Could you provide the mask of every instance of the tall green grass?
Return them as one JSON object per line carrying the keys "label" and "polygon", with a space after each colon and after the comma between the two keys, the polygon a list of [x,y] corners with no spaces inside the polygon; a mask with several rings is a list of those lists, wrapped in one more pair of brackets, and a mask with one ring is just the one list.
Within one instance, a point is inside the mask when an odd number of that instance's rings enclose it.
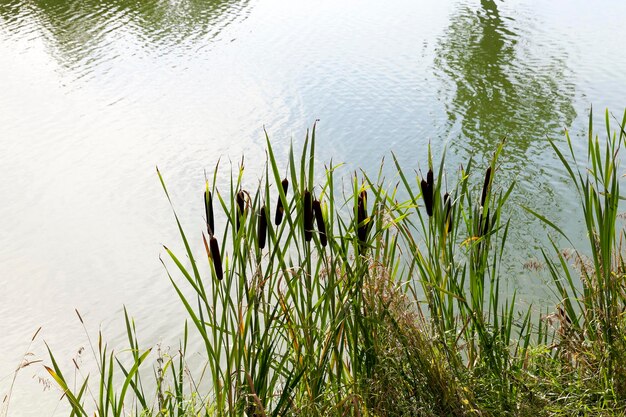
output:
{"label": "tall green grass", "polygon": [[[551,241],[553,249],[552,254],[547,251],[542,252],[557,292],[561,298],[556,315],[560,325],[555,343],[556,351],[577,379],[593,382],[594,392],[589,394],[593,401],[603,404],[626,401],[626,269],[622,244],[626,232],[619,219],[620,201],[625,198],[620,193],[620,181],[624,174],[620,169],[620,151],[626,140],[626,111],[616,132],[610,130],[610,115],[607,109],[605,115],[606,139],[602,141],[593,133],[593,117],[590,111],[586,161],[582,168],[574,152],[571,137],[567,135],[569,157],[552,141],[551,146],[561,161],[578,193],[589,245],[572,252],[559,251],[556,243]],[[544,217],[537,215],[561,235],[565,236],[564,231]]]}
{"label": "tall green grass", "polygon": [[[110,352],[100,337],[94,353],[98,360],[98,377],[70,384],[52,356],[49,371],[69,401],[72,416],[243,416],[532,415],[555,415],[576,412],[612,415],[624,411],[626,338],[624,264],[621,252],[622,231],[617,222],[619,196],[619,149],[626,137],[623,120],[617,133],[611,134],[607,112],[607,142],[594,138],[590,121],[588,170],[579,169],[568,137],[571,158],[566,158],[557,143],[551,143],[579,192],[590,239],[591,258],[577,251],[569,260],[555,244],[543,253],[560,300],[555,300],[554,314],[542,318],[516,304],[516,295],[503,295],[501,270],[510,223],[506,216],[507,202],[515,184],[499,185],[499,159],[506,148],[498,144],[488,167],[476,168],[471,160],[450,176],[444,170],[445,155],[436,166],[428,149],[428,172],[409,176],[393,156],[398,182],[390,187],[381,174],[354,173],[347,188],[333,164],[320,173],[315,172],[316,128],[307,134],[301,153],[290,150],[286,167],[279,165],[268,137],[266,170],[257,189],[243,190],[243,167],[231,176],[227,189],[219,188],[217,167],[203,194],[207,225],[201,241],[189,238],[173,210],[185,252],[177,254],[165,247],[164,265],[176,294],[189,316],[179,354],[173,357],[158,356],[151,381],[145,385],[146,374],[139,371],[152,351],[139,348],[134,323],[126,313],[129,349],[124,360]],[[194,375],[185,358],[190,334],[199,336],[207,366]],[[562,234],[561,230],[541,214],[527,209]],[[167,198],[171,199],[161,172],[157,173]],[[198,244],[205,252],[196,258]]]}

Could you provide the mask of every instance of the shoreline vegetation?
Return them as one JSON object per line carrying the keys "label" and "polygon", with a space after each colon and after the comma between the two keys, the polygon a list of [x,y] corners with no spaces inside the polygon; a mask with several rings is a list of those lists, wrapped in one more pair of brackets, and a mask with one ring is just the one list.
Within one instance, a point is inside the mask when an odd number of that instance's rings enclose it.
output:
{"label": "shoreline vegetation", "polygon": [[[336,166],[328,166],[321,177],[314,172],[315,125],[307,136],[301,154],[290,151],[287,167],[279,167],[268,137],[266,173],[255,191],[241,189],[243,169],[232,176],[227,191],[216,188],[217,168],[204,193],[206,227],[199,242],[197,230],[187,235],[174,211],[185,253],[176,254],[165,246],[163,264],[177,296],[189,315],[178,355],[165,356],[139,346],[134,322],[125,311],[128,351],[113,355],[100,337],[93,349],[99,373],[75,381],[76,370],[61,370],[51,349],[48,371],[63,392],[72,416],[505,416],[626,415],[626,267],[621,246],[625,233],[618,221],[620,194],[620,150],[626,143],[626,113],[614,131],[606,111],[606,140],[594,135],[591,114],[586,159],[575,154],[571,140],[550,143],[578,193],[589,242],[564,252],[553,239],[541,254],[556,298],[544,315],[517,304],[515,293],[507,295],[500,289],[506,278],[499,274],[509,229],[506,202],[515,184],[498,184],[498,159],[505,144],[497,145],[489,166],[478,167],[470,160],[455,172],[443,172],[445,156],[436,162],[428,149],[428,171],[408,176],[393,156],[399,183],[389,186],[380,171],[375,179],[362,172],[353,175],[349,194],[337,189]],[[196,370],[187,364],[187,345],[190,337],[200,337],[204,367]],[[568,239],[547,214],[524,208],[561,238]],[[166,185],[160,172],[158,176],[169,201]]]}

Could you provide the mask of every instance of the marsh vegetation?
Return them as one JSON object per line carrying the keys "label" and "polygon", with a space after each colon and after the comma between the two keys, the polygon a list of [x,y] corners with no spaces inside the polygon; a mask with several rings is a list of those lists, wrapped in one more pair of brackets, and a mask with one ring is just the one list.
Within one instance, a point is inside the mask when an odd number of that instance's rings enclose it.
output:
{"label": "marsh vegetation", "polygon": [[[391,156],[398,176],[390,180],[358,171],[348,179],[337,177],[337,166],[328,165],[321,174],[315,172],[315,125],[307,136],[301,152],[290,151],[288,167],[278,167],[271,140],[267,138],[267,169],[256,190],[242,189],[243,167],[235,171],[227,188],[217,187],[217,170],[204,189],[206,230],[188,233],[173,211],[185,253],[176,253],[164,246],[164,268],[189,318],[177,355],[161,355],[139,346],[134,321],[126,314],[128,351],[112,354],[100,336],[93,349],[98,362],[99,374],[77,380],[67,378],[51,351],[49,372],[64,393],[73,416],[296,416],[589,415],[624,415],[626,400],[626,267],[621,246],[624,232],[619,219],[621,147],[626,143],[626,113],[613,132],[607,110],[605,139],[595,135],[590,115],[587,155],[576,155],[571,141],[550,144],[576,188],[589,241],[578,248],[548,216],[530,207],[524,208],[551,229],[550,247],[544,249],[539,263],[550,278],[555,303],[547,306],[523,306],[503,290],[507,278],[501,271],[510,222],[507,218],[507,199],[516,185],[499,183],[499,159],[507,144],[499,143],[488,166],[476,167],[472,160],[450,173],[444,169],[445,156],[436,161],[428,148],[428,166],[412,175]],[[188,365],[189,339],[201,339],[203,367]],[[166,196],[170,199],[163,174],[157,173]],[[203,256],[198,257],[193,245],[201,245]],[[569,244],[566,250],[558,245],[564,238]]]}

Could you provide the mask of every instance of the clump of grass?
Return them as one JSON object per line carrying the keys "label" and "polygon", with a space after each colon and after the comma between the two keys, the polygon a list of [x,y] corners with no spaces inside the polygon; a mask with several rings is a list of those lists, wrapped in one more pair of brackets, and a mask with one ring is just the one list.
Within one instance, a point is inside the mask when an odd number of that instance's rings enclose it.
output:
{"label": "clump of grass", "polygon": [[[429,148],[427,178],[409,177],[393,157],[399,185],[389,186],[379,171],[375,179],[364,172],[354,176],[351,195],[340,197],[337,190],[336,166],[329,166],[321,176],[314,171],[315,127],[307,134],[300,157],[291,148],[286,167],[280,167],[267,136],[267,165],[261,185],[248,193],[242,190],[243,167],[223,192],[217,184],[217,170],[204,195],[208,239],[203,235],[210,273],[204,277],[190,241],[173,211],[184,247],[185,260],[164,247],[170,262],[164,262],[170,281],[202,343],[209,389],[199,389],[184,361],[188,335],[186,328],[180,356],[156,367],[156,405],[148,403],[138,370],[150,352],[138,349],[133,321],[126,319],[132,361],[126,367],[99,342],[100,397],[91,398],[97,415],[193,416],[325,416],[556,415],[573,412],[616,414],[624,411],[626,370],[622,357],[626,352],[625,287],[626,269],[621,250],[622,233],[615,222],[619,197],[618,152],[625,138],[624,117],[619,135],[610,136],[603,153],[598,140],[589,139],[590,171],[578,171],[552,143],[578,189],[590,238],[590,257],[587,263],[580,252],[573,252],[581,278],[577,281],[565,255],[556,250],[556,262],[545,250],[544,259],[560,298],[556,313],[534,318],[530,310],[517,306],[516,295],[502,297],[500,268],[510,227],[504,211],[514,184],[503,187],[496,181],[504,145],[499,143],[487,168],[475,177],[472,159],[451,176],[446,175],[444,155],[436,168]],[[85,405],[90,395],[86,378],[78,390],[71,390],[51,354],[52,372],[76,416],[92,415]],[[225,214],[226,222],[217,226],[222,235],[216,235],[213,202]],[[273,225],[266,205],[277,201]],[[555,225],[539,214],[527,209],[558,230]],[[158,174],[166,195],[170,199],[163,177]]]}
{"label": "clump of grass", "polygon": [[[561,300],[556,316],[560,325],[555,344],[556,353],[563,366],[572,370],[581,380],[594,382],[595,392],[592,402],[601,406],[618,402],[626,405],[626,313],[626,266],[623,253],[622,242],[626,232],[618,223],[618,208],[623,197],[620,192],[620,151],[626,140],[626,111],[617,132],[611,133],[609,111],[605,115],[607,138],[603,145],[593,131],[593,117],[590,111],[587,150],[587,167],[581,170],[568,133],[567,138],[569,159],[554,142],[550,142],[554,151],[559,157],[579,195],[583,216],[589,241],[587,247],[565,253],[559,250],[555,241],[551,240],[556,260],[547,251],[543,251],[545,262]],[[562,230],[540,214],[528,209],[556,231],[575,247]],[[570,267],[569,260],[573,261],[574,268]]]}

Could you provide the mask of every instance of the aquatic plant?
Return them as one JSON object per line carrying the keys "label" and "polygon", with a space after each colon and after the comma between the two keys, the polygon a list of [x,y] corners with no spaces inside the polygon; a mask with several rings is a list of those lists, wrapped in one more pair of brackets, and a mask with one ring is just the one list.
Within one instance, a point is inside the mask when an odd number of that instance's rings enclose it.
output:
{"label": "aquatic plant", "polygon": [[[337,166],[329,165],[321,175],[314,172],[315,126],[305,139],[299,159],[291,148],[284,179],[268,136],[266,172],[257,190],[242,191],[243,167],[239,169],[224,192],[217,184],[217,171],[204,193],[208,238],[202,234],[210,272],[206,276],[174,209],[174,215],[184,248],[184,258],[164,246],[166,272],[195,332],[186,328],[178,357],[158,358],[155,371],[156,401],[150,402],[139,370],[151,351],[138,348],[134,322],[125,314],[131,362],[119,360],[99,339],[97,353],[100,376],[97,390],[88,390],[88,377],[73,389],[51,354],[51,373],[69,402],[73,415],[218,416],[355,415],[555,415],[585,410],[591,413],[613,415],[625,411],[626,297],[625,268],[617,215],[619,200],[618,153],[625,139],[626,114],[617,134],[610,135],[604,147],[590,135],[588,147],[589,170],[578,169],[569,135],[570,160],[553,141],[552,146],[578,190],[590,239],[589,257],[579,250],[565,255],[552,240],[554,252],[543,250],[544,260],[560,298],[545,317],[517,305],[516,294],[503,296],[501,271],[510,223],[505,217],[507,200],[515,184],[503,186],[496,182],[504,143],[499,143],[483,175],[474,176],[474,162],[470,160],[453,175],[446,174],[444,154],[436,168],[429,148],[427,178],[409,177],[393,156],[399,184],[388,186],[379,169],[376,178],[363,171],[353,176],[350,195],[337,194]],[[195,377],[186,360],[188,339],[193,333],[201,340],[206,367]],[[214,225],[213,201],[225,215],[223,224]],[[538,212],[526,209],[563,235],[563,231]],[[276,201],[275,222],[268,221],[270,201]],[[168,200],[172,203],[162,174],[158,175]]]}

